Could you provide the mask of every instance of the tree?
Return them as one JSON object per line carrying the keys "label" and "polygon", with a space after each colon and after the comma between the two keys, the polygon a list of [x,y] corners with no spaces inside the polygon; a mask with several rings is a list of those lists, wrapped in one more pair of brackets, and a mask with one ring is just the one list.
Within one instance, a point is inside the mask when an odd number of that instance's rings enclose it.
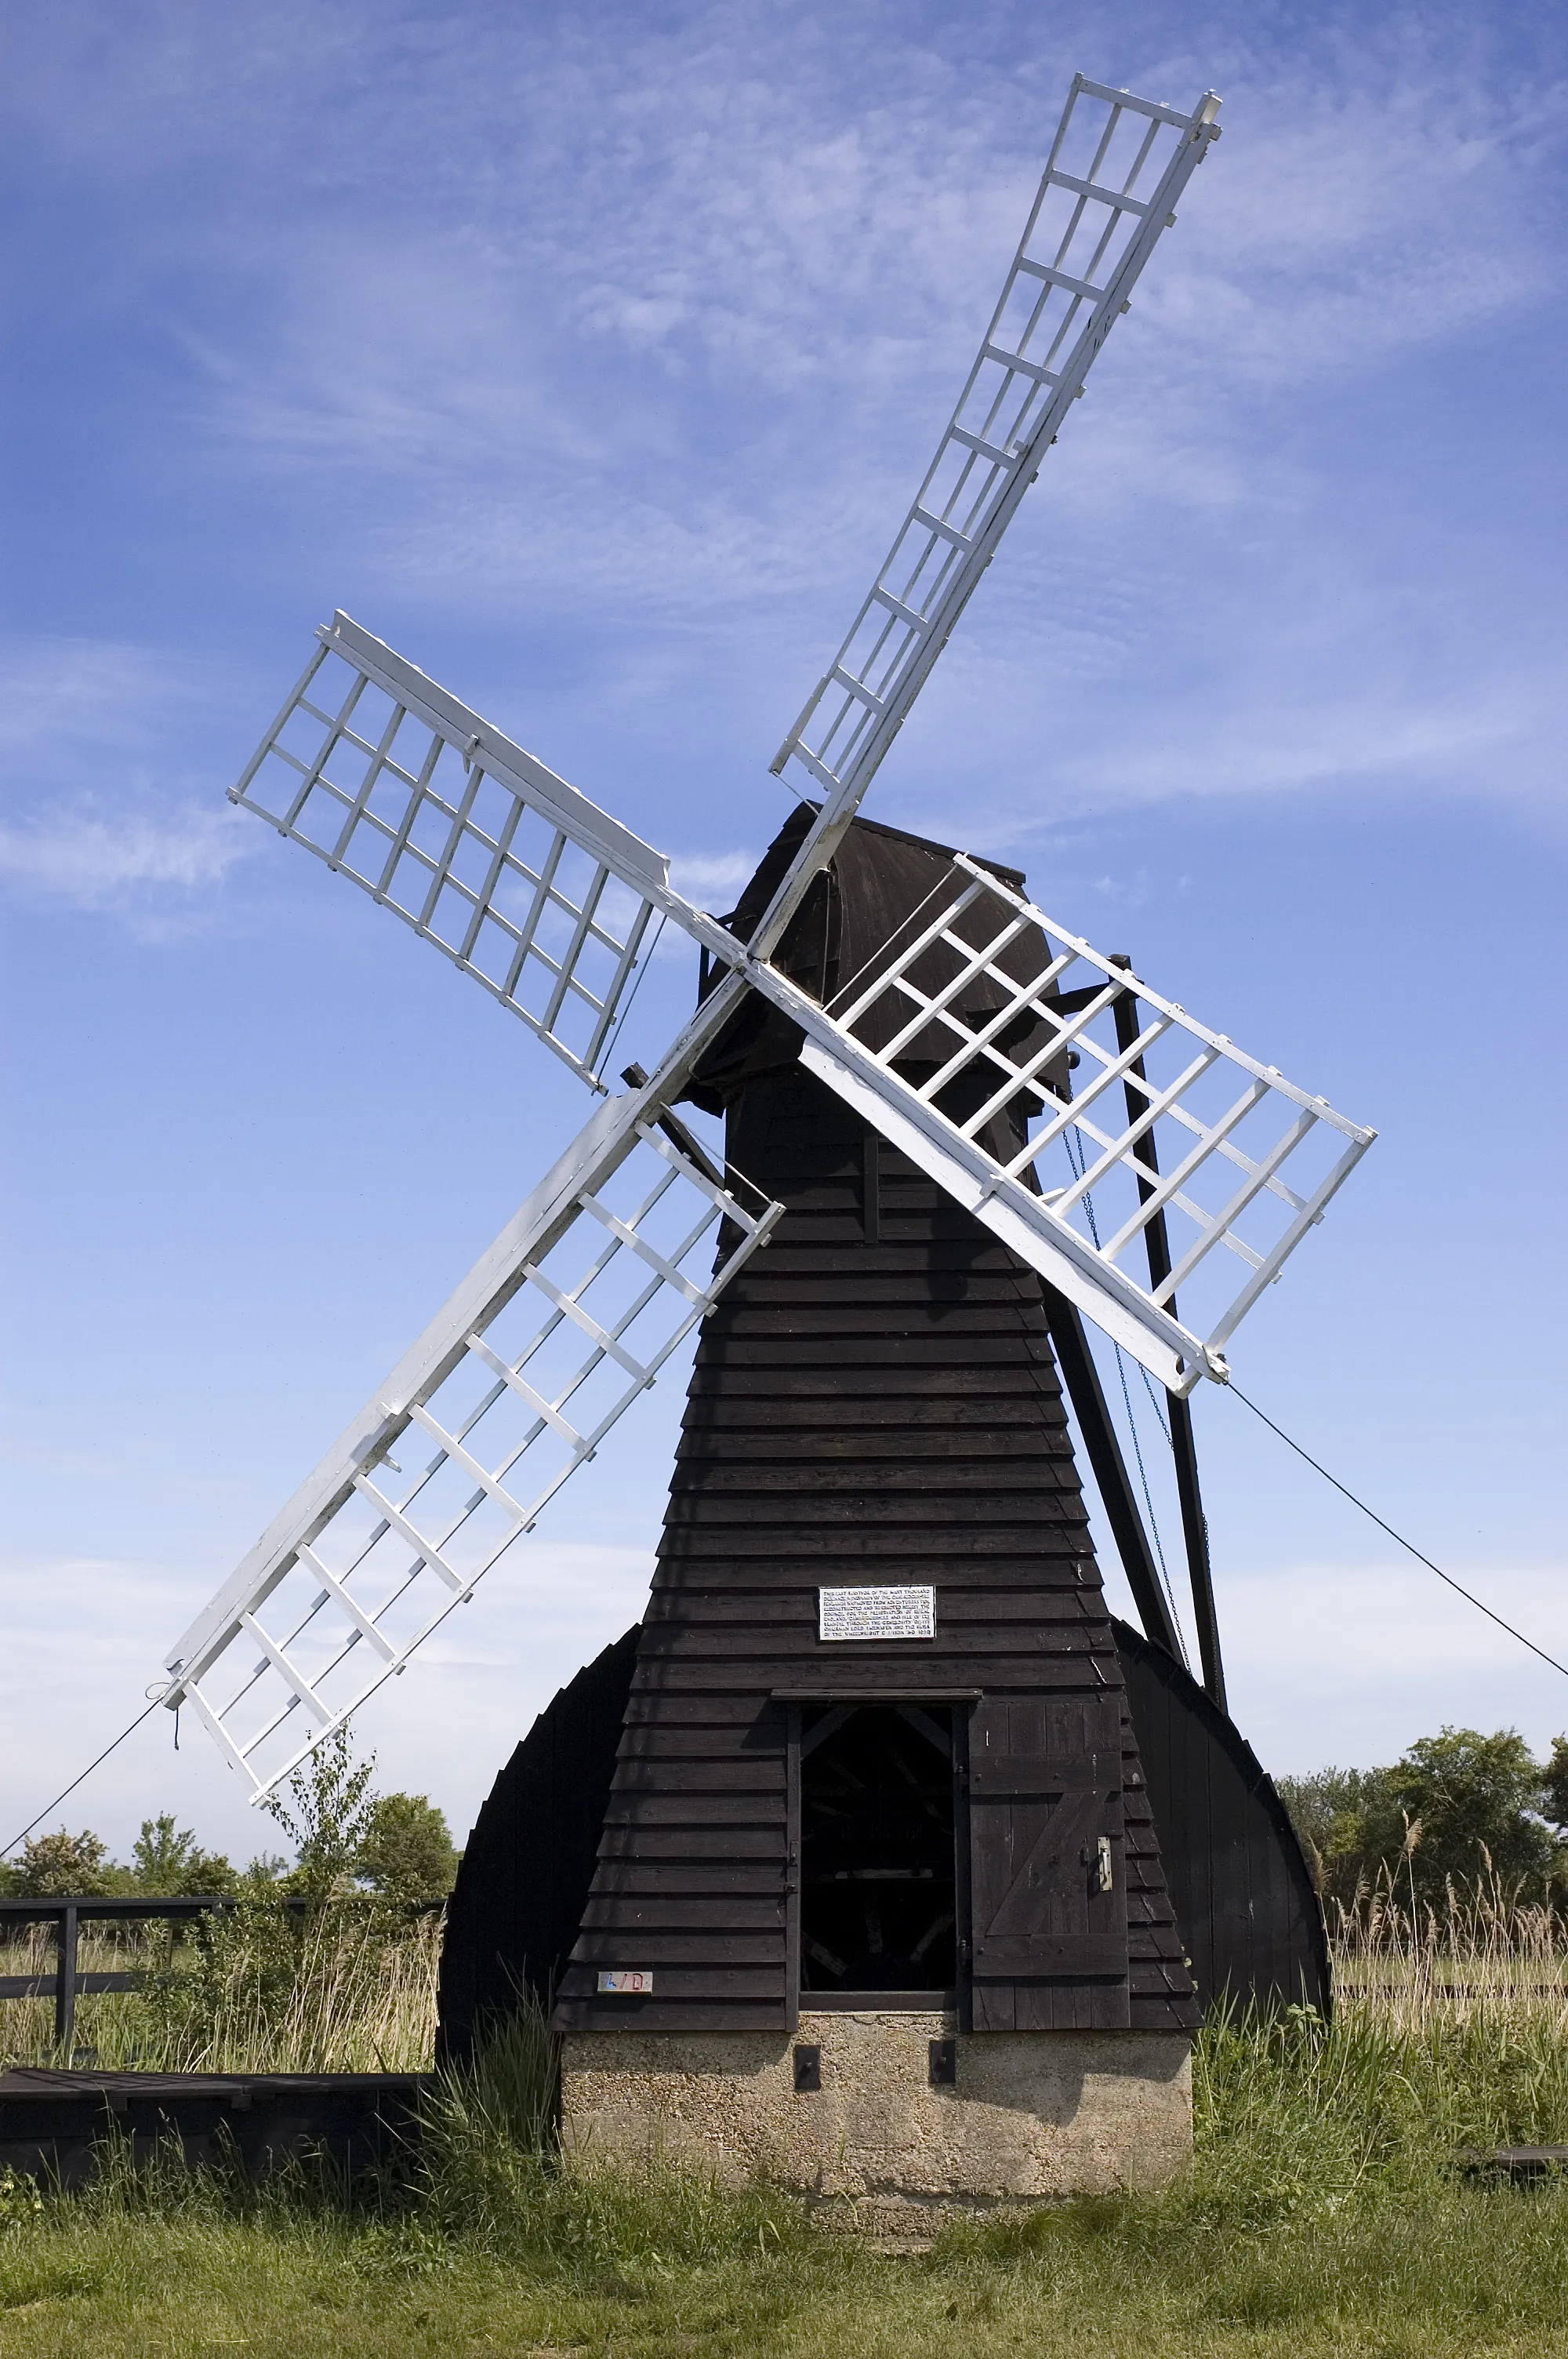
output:
{"label": "tree", "polygon": [[202,1851],[190,1830],[178,1830],[173,1814],[166,1813],[143,1821],[132,1852],[131,1877],[136,1890],[150,1896],[168,1897],[232,1893],[236,1886],[236,1874],[227,1856]]}
{"label": "tree", "polygon": [[1530,1899],[1568,1887],[1568,1738],[1559,1737],[1546,1764],[1536,1761],[1517,1730],[1491,1734],[1445,1726],[1437,1736],[1419,1739],[1393,1767],[1361,1771],[1327,1768],[1302,1777],[1281,1777],[1277,1783],[1322,1893],[1350,1906],[1359,1886],[1385,1875],[1396,1880],[1402,1896],[1443,1907],[1450,1879],[1461,1890],[1495,1876]]}
{"label": "tree", "polygon": [[389,1899],[408,1900],[439,1897],[451,1890],[459,1861],[444,1813],[423,1795],[395,1793],[379,1798],[372,1810],[369,1830],[359,1854],[358,1871],[362,1878]]}
{"label": "tree", "polygon": [[1542,1783],[1542,1813],[1559,1832],[1560,1836],[1568,1843],[1568,1736],[1560,1735],[1554,1739],[1551,1754],[1545,1767]]}
{"label": "tree", "polygon": [[374,1754],[362,1763],[354,1762],[348,1729],[339,1728],[315,1749],[288,1779],[286,1798],[274,1791],[263,1804],[297,1846],[297,1866],[284,1881],[286,1888],[318,1899],[352,1889],[360,1854],[368,1835],[375,1799],[369,1789],[375,1765]]}
{"label": "tree", "polygon": [[33,1838],[24,1844],[21,1860],[12,1871],[13,1890],[20,1897],[100,1897],[110,1891],[113,1871],[107,1860],[105,1843],[89,1829],[71,1836],[63,1825],[54,1833]]}
{"label": "tree", "polygon": [[1304,1851],[1320,1893],[1351,1906],[1359,1885],[1374,1879],[1383,1864],[1399,1861],[1405,1843],[1405,1824],[1386,1768],[1345,1770],[1330,1767],[1303,1777],[1281,1777],[1276,1783]]}
{"label": "tree", "polygon": [[1541,1817],[1549,1769],[1536,1760],[1518,1730],[1507,1729],[1487,1736],[1475,1730],[1444,1726],[1437,1736],[1418,1740],[1389,1773],[1390,1789],[1400,1807],[1420,1824],[1420,1839],[1411,1855],[1411,1872],[1418,1897],[1441,1902],[1447,1880],[1469,1886],[1492,1875],[1532,1897],[1543,1897],[1560,1863],[1560,1847]]}

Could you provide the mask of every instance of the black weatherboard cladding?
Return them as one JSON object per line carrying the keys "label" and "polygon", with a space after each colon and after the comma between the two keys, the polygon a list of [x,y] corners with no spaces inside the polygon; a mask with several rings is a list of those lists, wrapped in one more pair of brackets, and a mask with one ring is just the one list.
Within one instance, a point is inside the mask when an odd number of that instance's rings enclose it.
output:
{"label": "black weatherboard cladding", "polygon": [[[1184,1669],[1125,1623],[1112,1622],[1147,1780],[1147,1795],[1181,1933],[1204,2006],[1226,1994],[1268,2006],[1305,2002],[1326,2013],[1332,2000],[1322,1917],[1301,1850],[1277,1794],[1240,1734]],[[639,1632],[634,1628],[576,1678],[536,1721],[487,1799],[465,1852],[442,1954],[439,2055],[459,2060],[470,2052],[476,2017],[506,2011],[524,1986],[547,2004],[574,1940],[589,1887],[635,1660]],[[584,1824],[596,1797],[600,1816]]]}
{"label": "black weatherboard cladding", "polygon": [[466,1844],[449,1907],[441,1958],[438,2062],[467,2060],[486,2021],[512,2012],[524,1988],[548,2006],[557,1973],[578,1933],[595,1867],[640,1634],[634,1627],[578,1674],[538,1718],[497,1778]]}
{"label": "black weatherboard cladding", "polygon": [[1114,1626],[1163,1862],[1201,2002],[1206,2007],[1226,1995],[1267,2006],[1304,2004],[1328,2014],[1333,1994],[1322,1910],[1301,1846],[1272,1782],[1235,1725],[1179,1664],[1119,1621]]}
{"label": "black weatherboard cladding", "polygon": [[[1188,2028],[1196,2012],[1158,1854],[1112,1628],[1099,1585],[1036,1277],[795,1062],[798,1038],[753,1000],[715,1047],[692,1094],[727,1114],[730,1164],[785,1204],[784,1219],[704,1321],[593,1885],[555,2010],[559,2028],[787,2028],[795,2019],[795,1883],[788,1771],[795,1695],[978,1695],[968,1742],[1011,1764],[1012,1787],[975,1797],[966,1834],[997,1851],[975,1886],[995,1922],[977,1926],[973,2005],[976,2027]],[[838,991],[922,901],[955,890],[943,848],[859,824],[787,937],[780,962],[816,993]],[[816,1638],[819,1584],[934,1583],[936,1639],[824,1645]],[[1087,1840],[1044,1873],[1051,1813],[1069,1784]],[[596,1976],[606,1968],[652,1969],[651,1996],[600,1996]],[[742,929],[805,821],[797,817],[764,864],[736,919]],[[1096,1905],[1094,1811],[1112,1850],[1113,1904]]]}

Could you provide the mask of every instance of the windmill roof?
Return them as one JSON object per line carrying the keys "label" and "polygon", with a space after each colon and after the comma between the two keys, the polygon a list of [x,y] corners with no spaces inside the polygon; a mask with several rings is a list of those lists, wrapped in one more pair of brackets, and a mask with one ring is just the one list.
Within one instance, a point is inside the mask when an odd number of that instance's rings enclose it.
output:
{"label": "windmill roof", "polygon": [[[857,817],[796,913],[773,958],[780,972],[830,1008],[865,992],[882,961],[968,890],[972,879],[955,866],[955,847]],[[759,1073],[796,1061],[802,1035],[787,1017],[752,995],[701,1061],[687,1095],[708,1111],[719,1112],[741,1086]],[[802,803],[783,825],[724,925],[741,938],[754,930],[817,814],[816,806]],[[856,1037],[871,1049],[883,1047],[910,1014],[910,1003],[891,994],[869,1006],[855,1026]],[[999,963],[1021,983],[1040,973],[1048,959],[1043,936],[1031,928],[1011,944]],[[966,1022],[984,1018],[1003,1004],[1002,987],[991,975],[981,975],[951,1002],[952,1012]],[[911,968],[911,980],[925,993],[940,989],[957,969],[958,952],[938,942]],[[931,1068],[951,1052],[952,1040],[933,1033],[912,1041],[900,1065]],[[955,933],[979,946],[998,930],[995,913],[973,906],[956,919]],[[1023,872],[979,855],[970,855],[1015,892],[1024,888]],[[1038,1026],[1026,1016],[1020,1039],[1007,1042],[1014,1052]]]}

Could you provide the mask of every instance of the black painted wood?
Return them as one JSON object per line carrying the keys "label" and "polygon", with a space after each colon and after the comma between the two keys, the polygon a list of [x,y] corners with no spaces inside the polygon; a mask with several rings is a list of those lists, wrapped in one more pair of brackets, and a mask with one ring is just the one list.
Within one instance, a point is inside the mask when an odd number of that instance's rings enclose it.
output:
{"label": "black painted wood", "polygon": [[579,1933],[595,1868],[637,1647],[635,1628],[604,1651],[556,1696],[501,1773],[465,1845],[444,1938],[438,1999],[438,2061],[467,2060],[486,2019],[512,2012],[519,1991],[527,1988],[547,2007],[563,1962]]}
{"label": "black painted wood", "polygon": [[1303,1853],[1279,1795],[1245,1738],[1184,1669],[1119,1620],[1114,1625],[1152,1820],[1159,1834],[1161,1854],[1200,1999],[1206,2007],[1226,1995],[1266,2006],[1303,2003],[1328,2013],[1332,1988],[1322,1911]]}
{"label": "black painted wood", "polygon": [[[557,2026],[791,2025],[795,1973],[789,1933],[799,1889],[788,1769],[800,1723],[780,1692],[983,1691],[986,1709],[1062,1722],[1114,1712],[1126,1767],[1141,1792],[1117,1652],[1092,1554],[1038,1278],[799,1067],[795,1029],[756,1000],[735,1018],[699,1068],[690,1095],[727,1117],[729,1164],[785,1205],[784,1219],[704,1323],[586,1924],[592,1925],[560,1977]],[[776,953],[784,969],[824,998],[867,973],[897,928],[961,892],[946,848],[871,824],[856,824]],[[1190,2025],[1195,2008],[1146,1806],[1125,1810],[1108,1788],[1098,1806],[1125,1850],[1125,1945],[1115,2002],[1105,2000],[1105,1973],[1054,1973],[1049,1999],[1032,1985],[1022,2012],[990,1976],[995,2019],[1089,2021],[1097,2006],[1148,2027]],[[713,1896],[729,1871],[739,1898],[774,1900],[776,1998],[713,1946],[709,1983],[676,1984],[654,1956],[692,1892]],[[816,1635],[818,1587],[871,1582],[932,1583],[938,1598],[935,1640],[824,1646]],[[732,922],[743,933],[772,891],[808,821],[796,813],[771,849]],[[597,1993],[597,1973],[609,1964],[654,1970],[652,1994],[631,2002]],[[969,1019],[1000,1007],[1002,986],[984,977],[963,985],[953,1012]],[[950,951],[928,952],[921,986],[946,982]],[[891,1038],[892,1008],[877,1011],[866,1037]],[[961,1812],[964,1893],[975,1828]],[[941,1043],[911,1042],[912,1071]]]}
{"label": "black painted wood", "polygon": [[248,2177],[260,2181],[285,2166],[326,2158],[344,2180],[372,2167],[406,2158],[417,2138],[420,2101],[431,2087],[431,2075],[411,2073],[184,2074],[14,2067],[0,2073],[0,2174],[8,2168],[70,2190],[90,2183],[103,2165],[106,2139],[116,2139],[139,2167],[166,2158],[173,2139],[189,2165],[228,2174],[237,2160]]}
{"label": "black painted wood", "polygon": [[[1277,1794],[1249,1745],[1187,1673],[1127,1624],[1111,1623],[1139,1749],[1135,1762],[1123,1761],[1121,1873],[1130,1924],[1165,1926],[1169,1895],[1203,2005],[1225,1995],[1266,2006],[1306,2002],[1327,2013],[1332,1995],[1322,1918],[1302,1854]],[[622,1734],[617,1774],[614,1739],[639,1641],[635,1628],[589,1669],[536,1723],[487,1801],[468,1851],[447,1935],[442,1974],[442,2053],[466,2053],[480,1959],[490,1962],[489,2004],[502,2006],[530,1980],[529,1960],[550,1958],[535,1986],[547,1994],[579,1925],[563,1913],[542,1937],[517,1895],[557,1890],[563,1859],[575,1860],[582,1890],[590,1883],[599,1829],[584,1832],[580,1789],[561,1766],[576,1760],[606,1796],[614,1774],[617,1801],[643,1789],[684,1814],[708,1793],[728,1802],[742,1791],[785,1802],[784,1756],[727,1749],[715,1760],[713,1733],[668,1723]],[[685,1863],[677,1877],[665,1858],[619,1866],[613,1892],[586,1900],[580,1914],[583,1962],[616,1963],[629,1938],[651,1964],[730,1965],[773,1966],[782,1922],[774,1863]],[[1129,1941],[1127,2019],[1144,2020],[1171,1998],[1168,1962],[1145,1938]],[[970,1772],[978,1795],[989,1787],[981,1746]],[[1091,1756],[1062,1754],[1061,1767],[1074,1773]],[[1152,1875],[1151,1832],[1157,1836],[1162,1874]],[[981,2009],[1009,2004],[987,1985]],[[590,1688],[597,1697],[592,1723],[581,1708]],[[838,2002],[815,1993],[813,2006]]]}
{"label": "black painted wood", "polygon": [[[971,2022],[974,2030],[1128,2028],[1130,2022],[1130,1968],[1122,1801],[1124,1774],[1121,1695],[1113,1689],[1064,1698],[987,1696],[974,1712],[969,1733],[969,1821],[972,1930]],[[1102,1841],[1108,1846],[1104,1876],[1098,1858]]]}

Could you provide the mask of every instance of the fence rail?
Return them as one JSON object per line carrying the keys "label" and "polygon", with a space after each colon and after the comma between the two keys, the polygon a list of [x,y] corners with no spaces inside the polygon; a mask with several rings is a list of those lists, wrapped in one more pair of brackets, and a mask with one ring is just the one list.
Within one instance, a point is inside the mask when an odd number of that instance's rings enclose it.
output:
{"label": "fence rail", "polygon": [[[78,1963],[80,1933],[83,1924],[189,1920],[233,1909],[239,1904],[232,1895],[205,1895],[155,1897],[134,1896],[0,1898],[0,1943],[10,1940],[10,1929],[42,1924],[56,1928],[55,1961],[50,1972],[0,1977],[0,2000],[53,1996],[55,2048],[69,2055],[74,2031],[78,1998],[131,1992],[144,1985],[151,1968],[115,1972],[81,1972]],[[306,1896],[279,1896],[276,1906],[303,1916],[313,1904]],[[401,1904],[411,1917],[433,1913],[447,1905],[440,1898]]]}

